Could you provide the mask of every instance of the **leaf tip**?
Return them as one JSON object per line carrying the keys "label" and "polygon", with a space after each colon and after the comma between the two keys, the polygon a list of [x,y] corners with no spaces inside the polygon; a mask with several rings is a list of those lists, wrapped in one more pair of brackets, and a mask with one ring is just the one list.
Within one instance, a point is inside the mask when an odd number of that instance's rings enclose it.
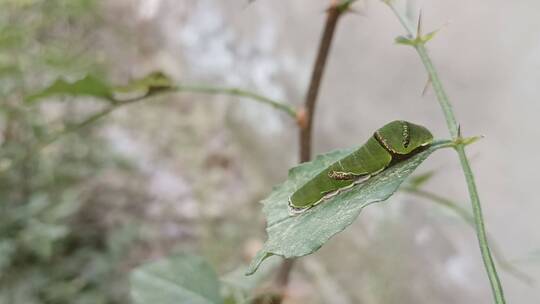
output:
{"label": "leaf tip", "polygon": [[268,252],[263,249],[261,249],[255,256],[250,264],[247,269],[245,273],[246,276],[249,276],[255,273],[264,260],[268,258],[274,254]]}

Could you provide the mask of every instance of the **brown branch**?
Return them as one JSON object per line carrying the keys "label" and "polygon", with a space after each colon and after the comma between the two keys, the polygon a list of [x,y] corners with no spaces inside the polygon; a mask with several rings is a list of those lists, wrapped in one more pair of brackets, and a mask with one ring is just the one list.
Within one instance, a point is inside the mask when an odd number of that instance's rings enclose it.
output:
{"label": "brown branch", "polygon": [[306,95],[303,109],[305,112],[304,123],[300,125],[300,162],[305,162],[311,160],[313,119],[316,108],[316,103],[322,78],[325,68],[329,52],[337,23],[344,10],[337,3],[333,3],[327,11],[326,21],[321,38],[317,55],[311,77],[308,90]]}
{"label": "brown branch", "polygon": [[[323,32],[320,41],[319,46],[303,108],[298,111],[299,139],[300,150],[299,151],[299,160],[301,163],[311,160],[313,120],[318,95],[323,74],[325,69],[328,56],[333,39],[337,23],[340,18],[348,9],[354,0],[345,0],[339,1],[333,0],[330,6],[327,10],[327,14]],[[279,299],[274,303],[279,304],[282,300],[289,281],[290,274],[294,264],[295,259],[286,259],[281,264],[275,279],[276,286],[280,295]]]}

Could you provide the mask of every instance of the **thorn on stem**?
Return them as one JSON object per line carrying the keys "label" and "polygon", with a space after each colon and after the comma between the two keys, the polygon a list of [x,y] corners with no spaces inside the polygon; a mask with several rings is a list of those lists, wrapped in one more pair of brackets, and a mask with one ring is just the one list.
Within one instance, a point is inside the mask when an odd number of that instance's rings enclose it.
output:
{"label": "thorn on stem", "polygon": [[422,37],[422,10],[420,10],[419,13],[418,21],[417,26],[417,30],[416,37],[417,39]]}
{"label": "thorn on stem", "polygon": [[430,84],[431,86],[432,80],[432,79],[430,75],[429,75],[425,85],[422,92],[421,96],[425,96],[426,93],[429,88]]}

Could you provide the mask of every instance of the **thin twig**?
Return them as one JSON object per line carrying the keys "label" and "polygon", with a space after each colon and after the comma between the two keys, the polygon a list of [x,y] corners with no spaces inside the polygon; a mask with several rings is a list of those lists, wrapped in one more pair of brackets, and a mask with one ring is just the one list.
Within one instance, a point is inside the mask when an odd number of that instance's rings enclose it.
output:
{"label": "thin twig", "polygon": [[258,94],[253,92],[237,88],[222,87],[218,87],[206,85],[179,85],[174,87],[158,91],[154,93],[126,100],[113,101],[112,105],[96,113],[79,123],[69,126],[65,129],[55,134],[48,137],[45,141],[40,144],[42,148],[52,143],[67,134],[75,132],[83,128],[104,117],[114,111],[124,106],[142,101],[146,101],[153,97],[167,93],[183,93],[181,92],[208,94],[213,95],[226,95],[246,98],[250,100],[271,106],[285,113],[294,119],[296,116],[296,112],[294,108],[286,104]]}
{"label": "thin twig", "polygon": [[451,104],[425,46],[426,40],[421,35],[421,27],[415,31],[408,20],[394,5],[393,0],[383,0],[393,11],[404,27],[408,34],[409,44],[413,46],[417,52],[430,78],[439,103],[444,114],[450,134],[456,143],[455,149],[459,157],[466,181],[472,206],[477,236],[482,257],[484,264],[490,283],[495,303],[500,304],[505,304],[503,288],[498,275],[491,253],[488,241],[484,222],[480,200],[472,170],[465,152],[464,144],[461,139],[460,129],[454,114]]}
{"label": "thin twig", "polygon": [[[326,19],[323,32],[320,39],[319,46],[312,72],[311,78],[305,99],[304,106],[301,112],[304,116],[300,118],[299,125],[299,158],[300,162],[305,162],[311,160],[312,146],[313,119],[316,108],[316,104],[318,95],[328,56],[332,43],[337,23],[341,16],[346,13],[349,7],[354,1],[348,0],[342,1],[333,1],[327,11]],[[278,270],[276,278],[276,284],[282,296],[282,299],[289,281],[290,273],[293,267],[295,259],[285,259]]]}
{"label": "thin twig", "polygon": [[326,21],[320,41],[317,55],[312,72],[310,81],[304,104],[305,116],[305,122],[300,128],[300,162],[305,162],[311,160],[313,119],[316,108],[316,104],[322,78],[326,65],[328,55],[333,39],[336,26],[340,16],[342,15],[342,11],[338,8],[338,4],[334,3],[327,11]]}
{"label": "thin twig", "polygon": [[81,130],[111,113],[127,105],[135,103],[149,100],[155,96],[167,93],[178,93],[185,92],[218,95],[226,95],[245,98],[257,102],[268,105],[283,112],[292,118],[296,118],[296,112],[294,108],[286,104],[258,94],[245,90],[237,88],[219,87],[204,85],[179,85],[174,87],[157,91],[141,96],[126,100],[111,100],[111,105],[91,115],[82,121],[74,124],[69,125],[64,129],[49,135],[37,143],[26,153],[13,160],[7,168],[3,168],[2,171],[24,163],[33,155],[38,153],[46,147],[52,144],[61,138],[67,135]]}
{"label": "thin twig", "polygon": [[237,88],[217,87],[208,86],[202,85],[181,85],[177,86],[177,92],[187,92],[208,94],[219,95],[227,95],[247,98],[252,100],[258,102],[269,105],[277,109],[282,111],[293,118],[296,118],[296,110],[292,107],[285,103],[277,101],[261,95],[245,90]]}

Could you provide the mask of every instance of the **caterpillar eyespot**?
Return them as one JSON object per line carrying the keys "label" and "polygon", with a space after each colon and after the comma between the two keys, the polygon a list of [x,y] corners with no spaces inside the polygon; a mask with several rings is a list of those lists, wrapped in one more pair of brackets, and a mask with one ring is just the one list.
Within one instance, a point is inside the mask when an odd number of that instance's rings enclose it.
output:
{"label": "caterpillar eyespot", "polygon": [[403,130],[403,146],[407,149],[410,143],[410,138],[409,127],[407,122],[405,122],[402,124]]}

